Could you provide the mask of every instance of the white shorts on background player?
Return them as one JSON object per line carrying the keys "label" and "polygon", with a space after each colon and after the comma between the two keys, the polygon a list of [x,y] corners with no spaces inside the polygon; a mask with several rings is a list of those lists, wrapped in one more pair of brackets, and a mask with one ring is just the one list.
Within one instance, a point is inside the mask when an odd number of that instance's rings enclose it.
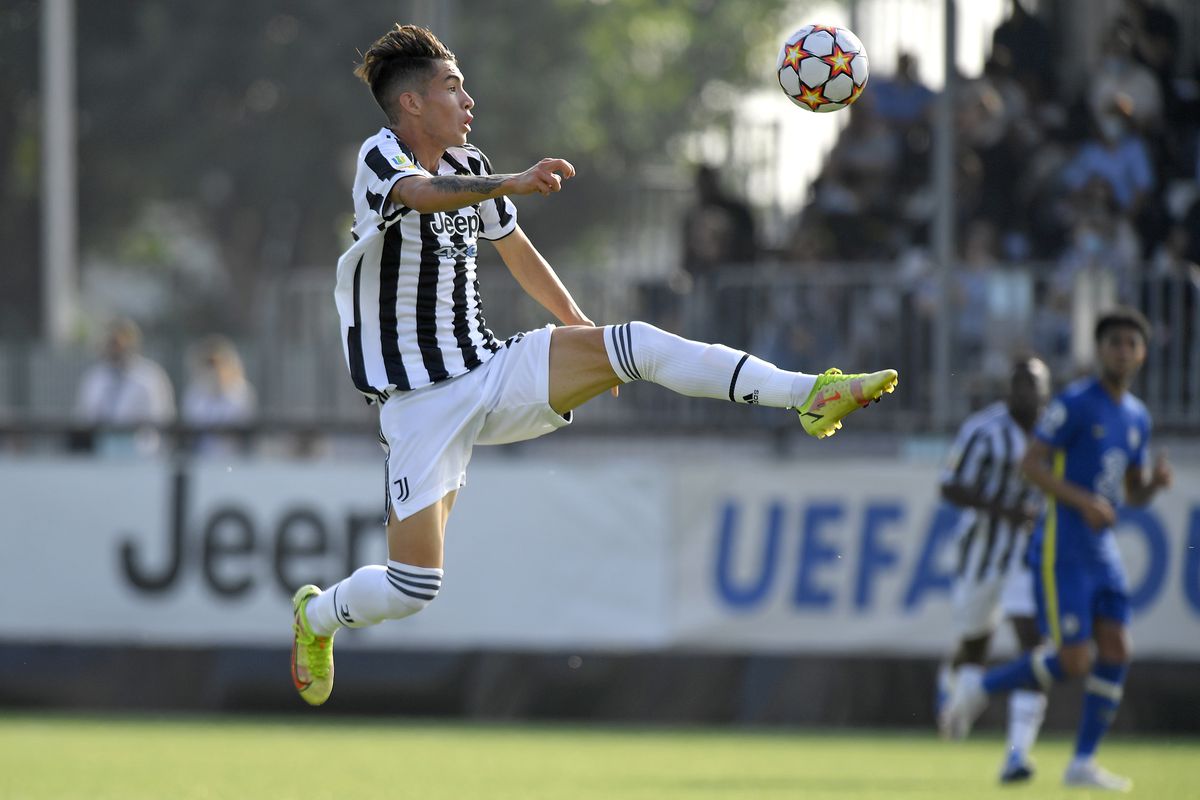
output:
{"label": "white shorts on background player", "polygon": [[978,580],[968,572],[967,576],[956,579],[952,592],[952,604],[954,624],[961,639],[972,639],[993,633],[1004,618],[1019,616],[1036,617],[1032,572],[1021,558],[1015,558],[1006,573],[995,573]]}
{"label": "white shorts on background player", "polygon": [[571,417],[557,414],[549,405],[549,350],[553,324],[509,339],[490,360],[466,374],[416,390],[393,394],[380,409],[380,429],[387,453],[386,474],[390,513],[398,519],[405,519],[466,484],[466,471],[474,446],[503,444],[536,438],[569,424]]}

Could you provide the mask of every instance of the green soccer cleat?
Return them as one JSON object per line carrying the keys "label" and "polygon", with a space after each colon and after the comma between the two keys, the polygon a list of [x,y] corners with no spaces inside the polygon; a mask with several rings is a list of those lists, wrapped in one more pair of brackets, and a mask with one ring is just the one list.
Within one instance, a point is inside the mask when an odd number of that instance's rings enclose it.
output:
{"label": "green soccer cleat", "polygon": [[833,368],[819,376],[806,401],[796,409],[799,415],[802,426],[807,433],[819,439],[830,436],[842,427],[842,419],[850,413],[880,399],[883,394],[893,392],[898,382],[898,373],[891,369],[865,374],[843,374],[839,369]]}
{"label": "green soccer cleat", "polygon": [[307,585],[300,588],[293,597],[294,622],[293,626],[294,634],[291,668],[294,686],[304,700],[312,706],[322,705],[329,697],[332,691],[334,675],[333,650],[333,636],[317,636],[310,627],[305,610],[309,600],[322,592],[315,585]]}

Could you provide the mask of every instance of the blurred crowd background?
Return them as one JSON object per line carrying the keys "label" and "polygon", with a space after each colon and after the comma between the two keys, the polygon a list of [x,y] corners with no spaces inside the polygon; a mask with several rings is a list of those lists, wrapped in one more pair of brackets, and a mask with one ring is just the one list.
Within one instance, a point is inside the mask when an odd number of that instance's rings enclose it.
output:
{"label": "blurred crowd background", "polygon": [[[157,451],[164,441],[157,432],[98,438],[93,424],[211,427],[170,441],[200,453],[269,447],[273,430],[288,454],[326,452],[331,437],[370,426],[370,414],[344,378],[331,292],[335,260],[349,237],[352,152],[381,121],[367,91],[350,75],[359,51],[397,19],[429,23],[457,53],[479,107],[476,141],[501,170],[517,171],[547,153],[568,157],[580,170],[564,195],[520,202],[521,222],[597,321],[644,318],[697,338],[725,342],[798,370],[900,368],[906,381],[888,426],[943,435],[995,393],[1014,353],[1037,352],[1063,382],[1089,365],[1091,320],[1114,301],[1139,306],[1154,323],[1155,337],[1140,390],[1165,430],[1193,431],[1200,423],[1200,10],[1185,0],[1009,0],[959,5],[957,70],[944,71],[942,3],[926,0],[679,2],[394,2],[349,9],[320,2],[74,3],[70,129],[78,169],[60,198],[44,177],[58,155],[46,127],[47,3],[13,0],[0,13],[0,222],[5,266],[0,272],[0,448]],[[852,110],[813,116],[791,106],[774,85],[773,56],[787,31],[815,16],[856,27],[873,57],[869,88]],[[782,431],[785,423],[635,387],[620,401],[598,400],[579,424],[597,430]],[[485,247],[481,270],[488,321],[500,336],[547,321]],[[72,237],[69,265],[46,264],[61,237]]]}

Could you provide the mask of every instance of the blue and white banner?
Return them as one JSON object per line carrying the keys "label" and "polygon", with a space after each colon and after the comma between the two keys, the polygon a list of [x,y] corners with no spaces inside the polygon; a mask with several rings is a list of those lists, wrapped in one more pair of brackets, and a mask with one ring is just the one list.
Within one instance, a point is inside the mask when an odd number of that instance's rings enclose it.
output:
{"label": "blue and white banner", "polygon": [[[937,469],[843,462],[813,470],[809,468],[689,470],[685,498],[676,504],[673,642],[695,648],[793,652],[882,652],[935,654],[949,651],[954,636],[948,599],[954,573],[954,511],[937,500]],[[1175,490],[1161,494],[1149,509],[1123,509],[1116,533],[1130,580],[1135,650],[1142,656],[1200,658],[1200,470],[1178,469]]]}
{"label": "blue and white banner", "polygon": [[[952,518],[937,501],[937,468],[842,461],[816,469],[801,462],[696,464],[650,461],[593,463],[478,456],[447,528],[446,577],[439,599],[417,617],[339,636],[339,647],[590,649],[942,654],[953,645],[948,600],[953,567]],[[0,640],[158,644],[287,644],[290,636],[290,594],[300,583],[330,584],[360,565],[384,560],[382,470],[377,463],[198,462],[178,468],[163,462],[0,459],[0,576],[10,613],[0,615]],[[1134,611],[1133,634],[1138,655],[1200,660],[1200,468],[1179,467],[1175,486],[1148,509],[1123,512],[1118,538],[1128,567]]]}
{"label": "blue and white banner", "polygon": [[[0,521],[0,583],[15,613],[0,614],[0,640],[158,644],[276,644],[290,642],[290,595],[305,582],[328,586],[362,565],[386,560],[382,458],[375,464],[200,461],[177,469],[168,464],[68,460],[0,462],[0,480],[6,507]],[[664,487],[652,473],[615,466],[576,470],[542,462],[501,459],[473,470],[454,510],[446,535],[445,578],[437,601],[415,618],[339,636],[339,646],[550,648],[652,648],[666,642],[663,533],[669,528]]]}

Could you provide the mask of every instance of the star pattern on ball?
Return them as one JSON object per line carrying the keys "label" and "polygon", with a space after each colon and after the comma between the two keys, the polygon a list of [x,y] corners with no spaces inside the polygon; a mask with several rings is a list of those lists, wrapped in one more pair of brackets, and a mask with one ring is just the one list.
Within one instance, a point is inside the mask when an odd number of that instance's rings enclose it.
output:
{"label": "star pattern on ball", "polygon": [[820,88],[810,89],[802,85],[800,95],[795,98],[798,102],[803,103],[814,111],[821,106],[829,103],[830,101],[824,97]]}
{"label": "star pattern on ball", "polygon": [[836,26],[813,24],[811,33],[819,31],[824,31],[836,36],[838,30]]}
{"label": "star pattern on ball", "polygon": [[855,84],[852,89],[851,93],[847,100],[845,101],[846,105],[850,105],[855,102],[865,89],[865,84],[861,85]]}
{"label": "star pattern on ball", "polygon": [[840,74],[847,74],[852,76],[851,64],[857,53],[844,51],[835,43],[833,52],[830,55],[822,57],[822,61],[831,67],[830,75],[830,79]]}
{"label": "star pattern on ball", "polygon": [[796,43],[788,45],[785,50],[784,64],[789,65],[798,72],[800,61],[811,55],[805,51],[798,40]]}

